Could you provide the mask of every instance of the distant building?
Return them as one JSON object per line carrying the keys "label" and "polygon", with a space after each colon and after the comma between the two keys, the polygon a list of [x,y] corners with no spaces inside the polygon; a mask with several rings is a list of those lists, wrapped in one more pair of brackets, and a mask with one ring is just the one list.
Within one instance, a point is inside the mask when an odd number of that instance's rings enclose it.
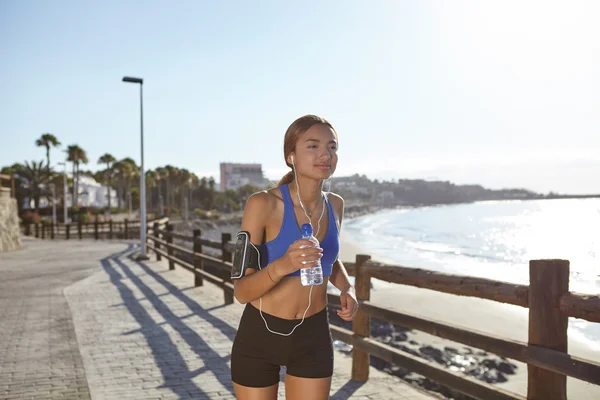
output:
{"label": "distant building", "polygon": [[[81,207],[98,207],[102,208],[108,206],[107,187],[99,183],[92,177],[84,175],[79,175],[78,192],[78,198],[77,205]],[[118,202],[117,198],[117,194],[115,190],[111,188],[111,207],[117,207]],[[52,205],[44,196],[40,200],[40,207],[44,208]],[[72,207],[72,190],[70,187],[67,193],[67,206]],[[33,199],[26,199],[25,208],[33,208]],[[62,193],[56,193],[58,197],[62,196]],[[72,174],[66,174],[71,178]]]}
{"label": "distant building", "polygon": [[228,163],[220,163],[220,191],[234,190],[249,184],[262,188],[265,184],[265,179],[263,175],[261,164],[250,164]]}
{"label": "distant building", "polygon": [[[104,185],[99,183],[93,178],[88,176],[80,175],[78,183],[78,199],[77,201],[79,206],[90,207],[90,206],[99,207],[108,207],[107,187]],[[117,207],[118,202],[116,190],[112,189],[110,190],[111,196],[111,207]],[[71,199],[69,197],[68,205]]]}

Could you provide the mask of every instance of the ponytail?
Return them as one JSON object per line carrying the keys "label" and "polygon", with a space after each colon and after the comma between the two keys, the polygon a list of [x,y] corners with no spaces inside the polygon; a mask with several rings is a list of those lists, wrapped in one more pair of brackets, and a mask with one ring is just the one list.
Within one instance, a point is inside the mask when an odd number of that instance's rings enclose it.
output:
{"label": "ponytail", "polygon": [[294,178],[294,174],[293,170],[284,175],[278,183],[277,186],[288,184],[292,182]]}

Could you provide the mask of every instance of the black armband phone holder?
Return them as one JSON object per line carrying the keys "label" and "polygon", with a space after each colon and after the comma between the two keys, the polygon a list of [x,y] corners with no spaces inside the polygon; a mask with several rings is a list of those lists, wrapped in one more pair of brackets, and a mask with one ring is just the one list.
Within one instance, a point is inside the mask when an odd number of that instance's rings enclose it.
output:
{"label": "black armband phone holder", "polygon": [[231,273],[231,279],[238,279],[244,276],[247,268],[252,268],[256,270],[260,270],[259,260],[260,256],[258,250],[250,241],[250,234],[246,231],[240,231],[237,235],[237,239],[233,259]]}

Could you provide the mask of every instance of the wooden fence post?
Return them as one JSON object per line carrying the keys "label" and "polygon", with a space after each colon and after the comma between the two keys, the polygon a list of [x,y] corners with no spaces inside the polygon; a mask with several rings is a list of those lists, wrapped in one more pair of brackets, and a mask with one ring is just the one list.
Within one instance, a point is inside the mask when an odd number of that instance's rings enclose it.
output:
{"label": "wooden fence post", "polygon": [[113,236],[113,222],[111,218],[109,221],[109,239],[112,240]]}
{"label": "wooden fence post", "polygon": [[25,226],[25,235],[27,236],[31,236],[31,225],[30,223],[26,223]]}
{"label": "wooden fence post", "polygon": [[[567,338],[568,316],[563,314],[560,310],[560,297],[569,292],[569,260],[553,260],[530,260],[529,266],[530,274],[529,299],[529,345],[543,347],[567,353],[568,342]],[[532,400],[566,400],[566,376],[542,369],[528,364],[528,384],[527,399]]]}
{"label": "wooden fence post", "polygon": [[55,239],[55,232],[56,226],[53,221],[50,225],[51,229],[50,233],[50,237],[51,239]]}
{"label": "wooden fence post", "polygon": [[79,220],[78,221],[78,235],[80,240],[82,239],[83,235],[82,227],[82,223],[81,219]]}
{"label": "wooden fence post", "polygon": [[43,220],[41,223],[41,239],[45,239],[46,224]]}
{"label": "wooden fence post", "polygon": [[125,219],[124,222],[124,238],[125,240],[129,239],[128,232],[128,219]]}
{"label": "wooden fence post", "polygon": [[[157,238],[159,238],[159,225],[156,221],[153,225],[154,235]],[[155,238],[154,245],[155,249],[160,249],[160,243]],[[161,261],[161,254],[157,251],[155,251],[156,257],[156,261]]]}
{"label": "wooden fence post", "polygon": [[39,225],[37,222],[35,225],[35,237],[38,238],[40,237],[39,230]]}
{"label": "wooden fence post", "polygon": [[98,219],[98,215],[95,216],[94,227],[94,232],[95,240],[98,240],[99,238],[99,232]]}
{"label": "wooden fence post", "polygon": [[169,266],[169,270],[174,270],[175,268],[175,264],[171,257],[173,256],[173,249],[171,246],[173,242],[173,238],[171,234],[174,230],[174,226],[171,224],[167,223],[166,229],[168,233],[167,235],[166,242],[168,243],[167,248],[167,252],[169,256],[169,261],[168,259]]}
{"label": "wooden fence post", "polygon": [[70,226],[71,224],[69,223],[67,224],[65,224],[65,232],[66,240],[69,240],[70,238]]}
{"label": "wooden fence post", "polygon": [[[196,253],[202,253],[202,246],[199,241],[201,236],[201,229],[193,229],[193,250],[194,254],[193,257],[193,261],[194,269],[203,269],[203,264],[200,258],[196,257]],[[195,274],[195,278],[194,283],[195,286],[203,286],[203,277],[199,274]]]}
{"label": "wooden fence post", "polygon": [[[370,300],[370,276],[365,273],[361,268],[371,257],[367,255],[356,254],[356,267],[355,290],[358,302]],[[358,381],[364,382],[368,380],[370,364],[370,354],[353,346],[352,353],[352,379]],[[364,314],[359,306],[357,314],[352,323],[352,329],[354,334],[363,337],[370,337],[370,316]]]}
{"label": "wooden fence post", "polygon": [[[222,260],[226,262],[232,262],[232,253],[225,249],[225,244],[231,241],[232,237],[230,233],[222,233],[221,245],[222,249]],[[233,294],[226,290],[224,290],[224,300],[225,304],[233,304],[234,300],[233,298]],[[221,277],[227,282],[231,282],[230,271],[223,269],[221,272]]]}

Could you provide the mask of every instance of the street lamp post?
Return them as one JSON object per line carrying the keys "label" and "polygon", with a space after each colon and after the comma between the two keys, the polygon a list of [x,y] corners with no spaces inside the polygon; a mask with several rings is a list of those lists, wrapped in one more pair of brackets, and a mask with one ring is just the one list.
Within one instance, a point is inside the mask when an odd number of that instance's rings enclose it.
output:
{"label": "street lamp post", "polygon": [[140,181],[140,254],[138,257],[139,260],[148,260],[146,249],[146,196],[145,183],[144,160],[143,112],[143,79],[139,78],[125,76],[122,80],[123,82],[136,83],[140,83],[140,116],[141,138],[141,158]]}
{"label": "street lamp post", "polygon": [[53,182],[49,184],[51,190],[52,202],[52,230],[55,234],[56,232],[57,221],[56,210],[56,200],[55,185]]}

